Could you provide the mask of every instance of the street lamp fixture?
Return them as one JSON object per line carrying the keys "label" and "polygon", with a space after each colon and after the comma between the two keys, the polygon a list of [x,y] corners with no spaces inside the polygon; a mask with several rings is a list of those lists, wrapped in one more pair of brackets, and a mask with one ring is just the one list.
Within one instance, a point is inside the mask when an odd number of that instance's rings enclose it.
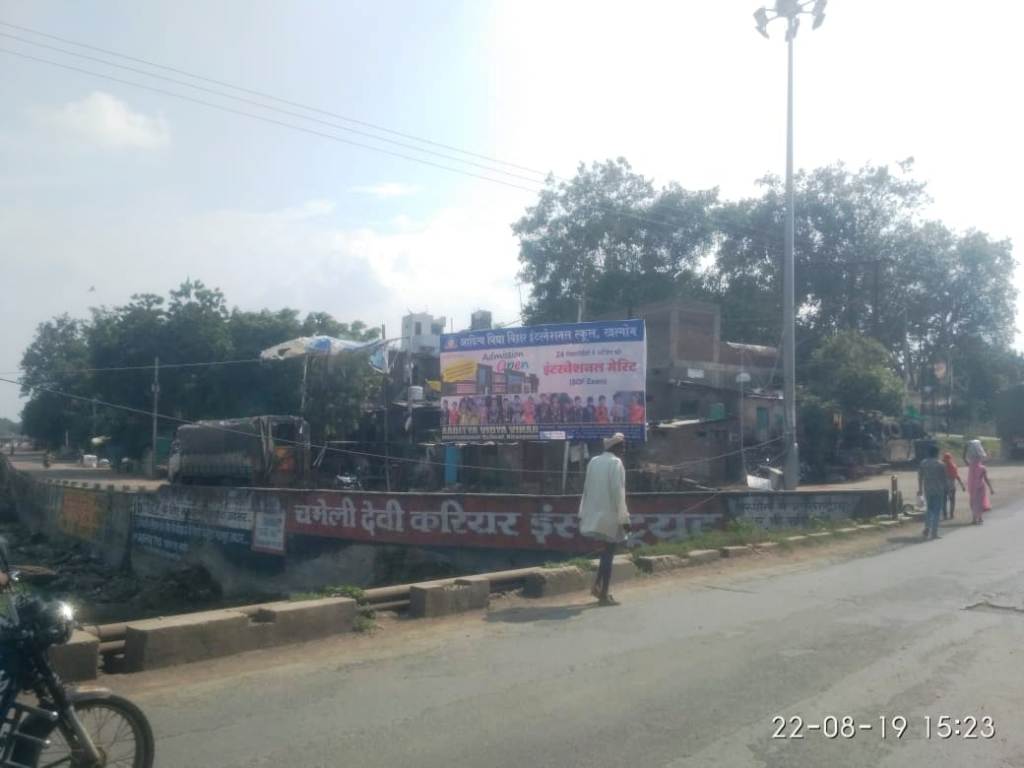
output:
{"label": "street lamp fixture", "polygon": [[787,490],[795,490],[799,481],[799,450],[796,438],[795,357],[795,309],[794,246],[795,234],[793,164],[793,42],[799,29],[801,15],[810,15],[814,17],[813,28],[818,28],[823,21],[827,0],[776,0],[773,10],[763,7],[753,13],[758,33],[768,38],[768,24],[778,19],[785,19],[788,62],[787,75],[787,145],[786,168],[786,207],[783,272],[783,356],[785,427],[784,441],[786,450],[784,470],[784,485]]}

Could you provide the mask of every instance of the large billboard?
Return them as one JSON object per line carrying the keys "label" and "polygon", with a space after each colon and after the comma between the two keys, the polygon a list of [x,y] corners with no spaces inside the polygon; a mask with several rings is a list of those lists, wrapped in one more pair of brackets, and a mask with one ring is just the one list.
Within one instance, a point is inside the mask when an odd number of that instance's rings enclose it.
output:
{"label": "large billboard", "polygon": [[645,439],[646,339],[642,319],[472,331],[441,336],[442,434],[444,441],[479,440],[579,440],[601,438],[621,431],[630,440]]}

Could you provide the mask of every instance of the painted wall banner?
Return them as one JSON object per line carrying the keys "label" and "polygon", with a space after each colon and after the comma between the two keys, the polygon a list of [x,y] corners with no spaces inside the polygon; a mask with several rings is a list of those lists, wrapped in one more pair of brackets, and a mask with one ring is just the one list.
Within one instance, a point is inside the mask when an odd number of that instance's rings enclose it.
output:
{"label": "painted wall banner", "polygon": [[[578,534],[578,498],[481,495],[406,494],[310,492],[289,497],[286,527],[290,533],[358,541],[415,545],[592,552],[600,545]],[[720,525],[724,515],[716,495],[698,493],[682,495],[641,495],[630,498],[629,503],[635,537],[647,543],[683,538]]]}
{"label": "painted wall banner", "polygon": [[101,530],[104,521],[105,509],[101,494],[72,488],[64,489],[57,520],[59,529],[65,534],[83,540],[91,542],[96,540]]}
{"label": "painted wall banner", "polygon": [[286,515],[283,509],[260,509],[255,512],[252,545],[253,550],[267,553],[284,555],[286,550],[285,537],[285,525]]}
{"label": "painted wall banner", "polygon": [[621,431],[631,440],[645,440],[646,337],[643,320],[626,320],[460,332],[441,336],[442,439],[450,442],[471,439],[595,439]]}
{"label": "painted wall banner", "polygon": [[192,542],[211,542],[226,546],[249,549],[252,545],[254,510],[261,500],[256,497],[273,498],[247,489],[219,489],[215,488],[164,486],[155,494],[140,494],[133,499],[133,543],[151,553],[178,559],[188,551]]}

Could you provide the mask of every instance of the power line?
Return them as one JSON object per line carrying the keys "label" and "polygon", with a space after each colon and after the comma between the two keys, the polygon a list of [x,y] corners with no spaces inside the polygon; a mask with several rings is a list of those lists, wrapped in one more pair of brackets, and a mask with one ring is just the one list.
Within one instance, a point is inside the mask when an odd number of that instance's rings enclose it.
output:
{"label": "power line", "polygon": [[306,115],[290,110],[272,106],[260,101],[209,88],[182,80],[161,75],[96,57],[33,41],[10,33],[0,32],[0,36],[83,59],[191,88],[214,95],[235,100],[303,120],[306,120],[367,138],[460,163],[538,184],[538,179],[451,155],[420,147],[409,143],[381,137],[369,132],[344,126],[337,123]]}
{"label": "power line", "polygon": [[[2,48],[0,50],[17,56],[143,89],[149,90],[242,116],[256,119],[390,155],[535,193],[547,188],[539,180],[395,141],[248,99],[154,73],[48,45],[0,31],[0,35],[41,47],[170,82],[306,120],[417,151],[462,163],[529,182],[538,186],[531,188],[375,147],[320,132],[148,85]],[[410,134],[401,133],[264,93],[145,60],[1,21],[2,25],[116,56],[228,87],[314,112],[361,124],[416,140],[434,144]],[[598,206],[608,212],[643,223],[661,226],[677,224],[672,216],[659,219],[646,215],[615,209],[606,201],[598,201]],[[445,148],[486,159],[500,164],[519,168],[564,184],[572,181],[553,173],[547,173],[487,156],[480,156],[448,145],[438,144]],[[733,225],[735,229],[753,234],[761,234],[761,230]]]}
{"label": "power line", "polygon": [[[349,117],[338,113],[279,97],[272,94],[189,72],[185,70],[161,64],[115,51],[62,37],[31,28],[14,24],[0,20],[0,25],[79,47],[103,53],[120,58],[236,90],[273,101],[331,117],[393,135],[515,168],[540,176],[547,176],[546,172],[490,156],[392,129],[367,121]],[[25,41],[35,45],[42,44]],[[150,73],[146,73],[156,77],[160,76]]]}
{"label": "power line", "polygon": [[530,187],[461,169],[398,152],[336,136],[325,132],[264,116],[171,91],[161,88],[116,77],[68,64],[57,62],[6,48],[0,47],[0,52],[6,53],[26,59],[116,82],[133,87],[158,93],[223,111],[329,139],[333,141],[412,161],[440,169],[526,191],[536,193],[540,189]]}
{"label": "power line", "polygon": [[[35,389],[73,400],[93,404],[150,418],[155,418],[181,425],[195,425],[199,422],[130,406],[70,393],[51,387],[39,386]],[[333,447],[328,444],[310,444],[310,451],[321,451],[381,460],[419,465],[448,466],[445,462],[434,461],[427,459],[408,458]],[[560,471],[495,467],[491,466],[459,464],[461,469],[474,469],[491,472],[506,472],[540,474],[556,474]],[[665,469],[677,469],[727,457],[737,455],[740,451],[731,451],[715,456],[691,460],[673,465],[658,465]],[[253,434],[225,427],[207,424],[203,425],[228,434],[235,434],[252,438]],[[274,438],[282,444],[305,447],[304,443],[292,440]],[[774,438],[746,449],[751,450],[777,442],[782,438]],[[20,382],[0,376],[1,382],[20,386]],[[584,471],[574,471],[570,474],[582,475]],[[631,472],[642,472],[638,469]]]}
{"label": "power line", "polygon": [[[152,371],[153,363],[142,365],[84,368],[71,368],[54,371],[51,375],[65,375],[85,373],[141,371]],[[255,363],[262,362],[261,358],[248,358],[234,360],[178,363],[164,363],[160,366],[162,370],[180,368],[208,367]],[[16,371],[4,372],[0,375],[16,375],[25,371],[24,367]]]}

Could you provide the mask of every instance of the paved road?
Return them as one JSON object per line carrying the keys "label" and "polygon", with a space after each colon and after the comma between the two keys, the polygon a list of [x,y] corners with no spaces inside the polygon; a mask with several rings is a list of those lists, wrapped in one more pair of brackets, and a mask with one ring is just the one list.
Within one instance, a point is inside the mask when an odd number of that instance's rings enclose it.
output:
{"label": "paved road", "polygon": [[[855,559],[794,562],[786,559],[652,582],[619,590],[622,606],[600,610],[571,598],[537,605],[509,602],[486,616],[406,624],[404,629],[142,675],[107,681],[140,701],[155,721],[159,766],[486,766],[490,767],[763,766],[792,768],[830,766],[1024,766],[1024,578],[1021,574],[1024,504],[1016,500],[995,511],[983,527],[946,528],[937,542],[917,543],[917,529],[900,529],[902,540]],[[852,716],[874,729],[833,741],[805,728],[803,740],[772,740],[775,715],[820,723],[825,715]],[[924,739],[924,716],[993,717],[995,739]],[[902,740],[881,737],[878,717],[904,715],[910,724]]]}
{"label": "paved road", "polygon": [[167,482],[163,479],[154,480],[136,475],[128,475],[116,473],[109,468],[91,468],[68,462],[53,462],[50,468],[42,467],[42,452],[18,452],[13,456],[3,454],[12,464],[14,468],[38,478],[82,482],[91,484],[98,483],[104,488],[109,484],[114,484],[119,491],[125,486],[141,490],[154,490]]}

